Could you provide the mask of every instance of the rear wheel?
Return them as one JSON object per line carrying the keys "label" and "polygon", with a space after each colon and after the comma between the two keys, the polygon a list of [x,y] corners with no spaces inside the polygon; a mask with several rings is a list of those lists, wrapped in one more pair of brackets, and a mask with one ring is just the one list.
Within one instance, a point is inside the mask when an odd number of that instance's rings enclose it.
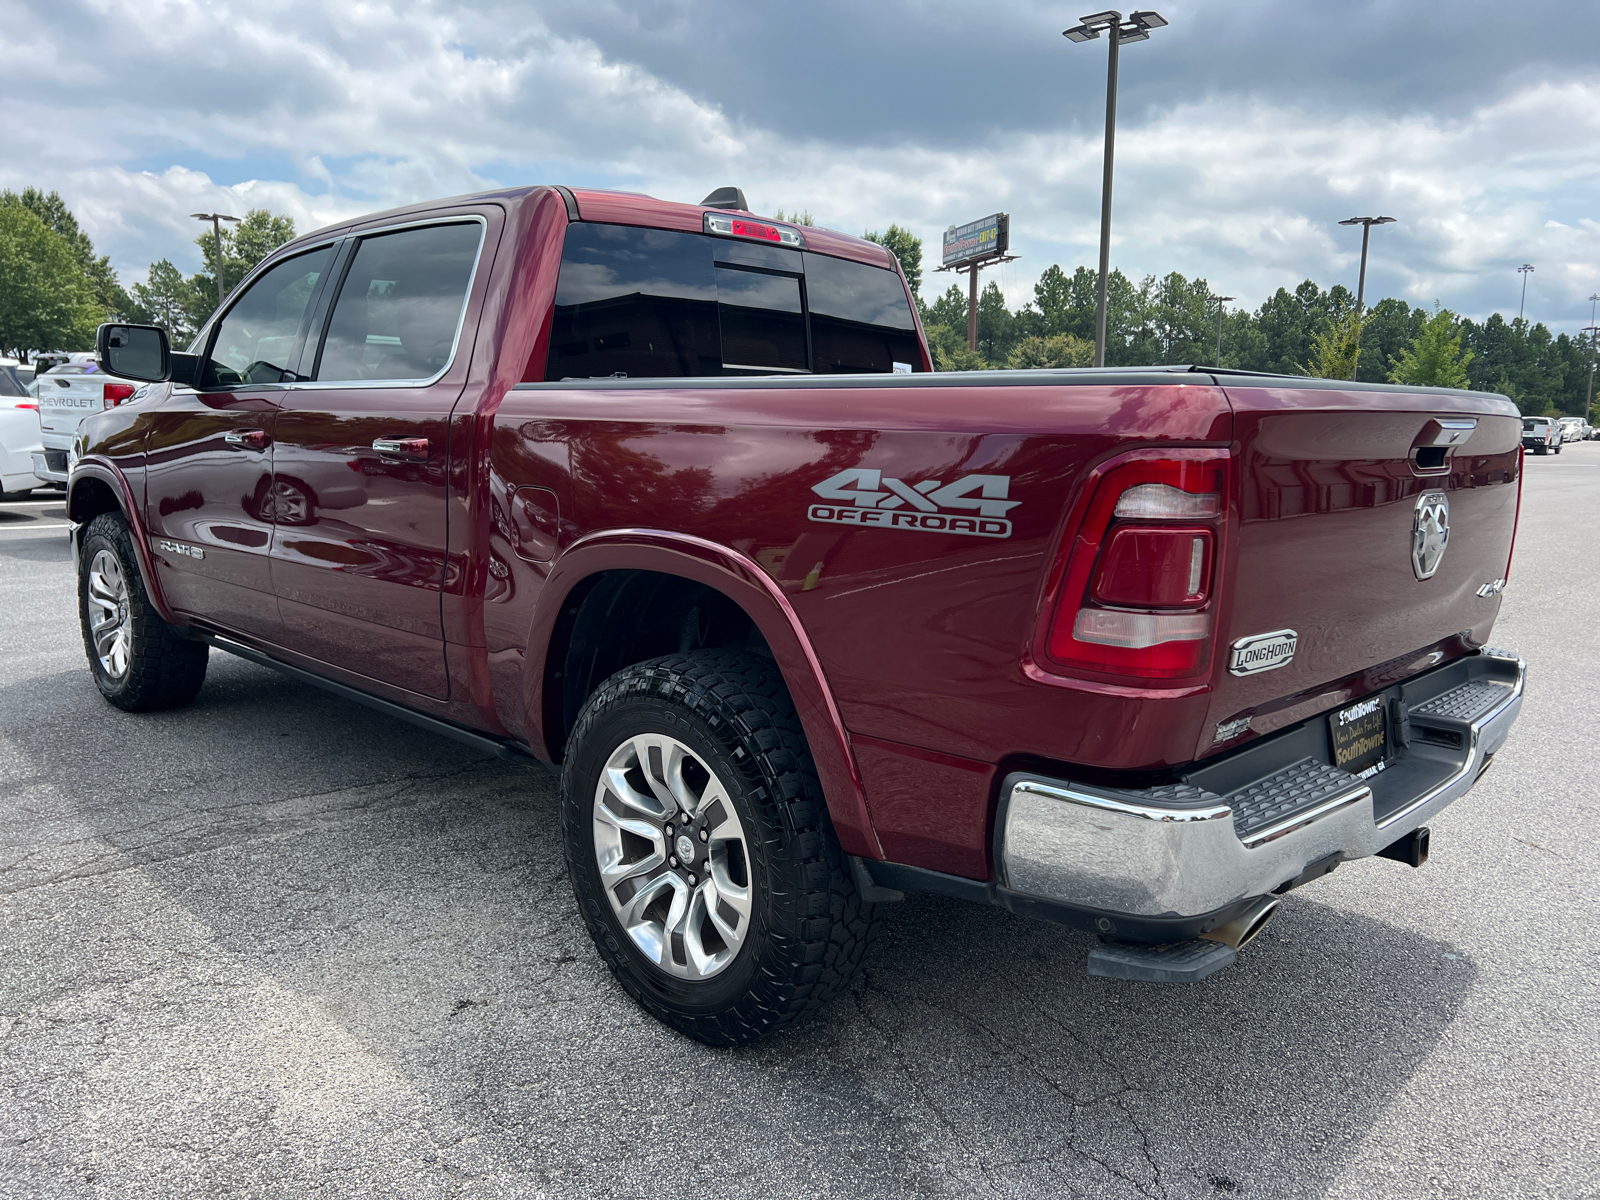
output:
{"label": "rear wheel", "polygon": [[837,842],[797,716],[773,662],[755,655],[703,650],[639,663],[612,675],[585,703],[570,742],[562,783],[568,864],[580,910],[601,956],[626,991],[657,1019],[709,1045],[733,1045],[758,1040],[811,1015],[839,990],[863,955],[872,908],[861,900]]}
{"label": "rear wheel", "polygon": [[79,594],[80,620],[86,652],[96,685],[109,702],[128,711],[152,711],[180,706],[192,700],[204,681],[209,649],[204,643],[185,639],[163,620],[151,602],[139,571],[128,528],[119,514],[109,513],[94,517],[85,531],[79,554]]}

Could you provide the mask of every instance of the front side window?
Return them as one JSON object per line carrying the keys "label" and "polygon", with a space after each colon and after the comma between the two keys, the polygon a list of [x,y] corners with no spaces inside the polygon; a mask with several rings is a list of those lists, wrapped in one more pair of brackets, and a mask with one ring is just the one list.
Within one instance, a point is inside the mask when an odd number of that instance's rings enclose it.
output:
{"label": "front side window", "polygon": [[341,284],[315,374],[318,381],[422,381],[438,376],[452,357],[483,232],[479,222],[421,226],[362,238]]}
{"label": "front side window", "polygon": [[233,387],[290,382],[299,377],[293,373],[304,338],[316,285],[328,269],[333,251],[331,245],[283,260],[262,274],[230,309],[218,327],[202,382],[203,387]]}

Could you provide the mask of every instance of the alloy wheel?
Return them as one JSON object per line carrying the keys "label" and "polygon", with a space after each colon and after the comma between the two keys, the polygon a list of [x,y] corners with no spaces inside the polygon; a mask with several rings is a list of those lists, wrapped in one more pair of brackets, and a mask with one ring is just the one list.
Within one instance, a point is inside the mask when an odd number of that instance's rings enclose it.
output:
{"label": "alloy wheel", "polygon": [[609,754],[593,799],[594,844],[601,881],[618,922],[639,951],[664,972],[679,979],[702,980],[716,976],[733,962],[748,934],[753,904],[750,860],[745,832],[724,783],[697,752],[669,735],[643,734],[626,739]]}
{"label": "alloy wheel", "polygon": [[91,562],[87,582],[87,597],[90,613],[90,629],[96,655],[102,669],[110,678],[120,680],[128,671],[131,630],[131,612],[127,584],[121,564],[111,551],[103,549],[96,552]]}

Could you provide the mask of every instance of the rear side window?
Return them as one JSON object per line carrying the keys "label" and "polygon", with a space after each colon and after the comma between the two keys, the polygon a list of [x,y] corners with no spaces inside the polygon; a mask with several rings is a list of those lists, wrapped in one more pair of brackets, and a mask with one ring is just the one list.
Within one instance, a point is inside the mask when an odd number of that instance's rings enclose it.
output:
{"label": "rear side window", "polygon": [[439,375],[451,360],[484,227],[478,222],[425,226],[362,238],[339,289],[315,377],[320,381],[423,381]]}
{"label": "rear side window", "polygon": [[568,227],[556,295],[546,379],[668,377],[922,370],[922,357],[905,288],[896,272],[819,255],[712,238],[702,234],[576,222]]}

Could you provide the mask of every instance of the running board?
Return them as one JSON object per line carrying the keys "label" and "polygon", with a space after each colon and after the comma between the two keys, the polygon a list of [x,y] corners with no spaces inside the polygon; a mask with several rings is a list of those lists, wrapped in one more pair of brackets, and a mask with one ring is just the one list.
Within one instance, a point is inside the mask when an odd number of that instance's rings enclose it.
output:
{"label": "running board", "polygon": [[559,769],[545,763],[519,744],[487,735],[328,679],[276,659],[271,656],[221,636],[199,630],[188,630],[185,634],[217,649],[279,672],[297,681],[315,686],[331,693],[460,743],[502,758],[536,762],[554,772]]}

